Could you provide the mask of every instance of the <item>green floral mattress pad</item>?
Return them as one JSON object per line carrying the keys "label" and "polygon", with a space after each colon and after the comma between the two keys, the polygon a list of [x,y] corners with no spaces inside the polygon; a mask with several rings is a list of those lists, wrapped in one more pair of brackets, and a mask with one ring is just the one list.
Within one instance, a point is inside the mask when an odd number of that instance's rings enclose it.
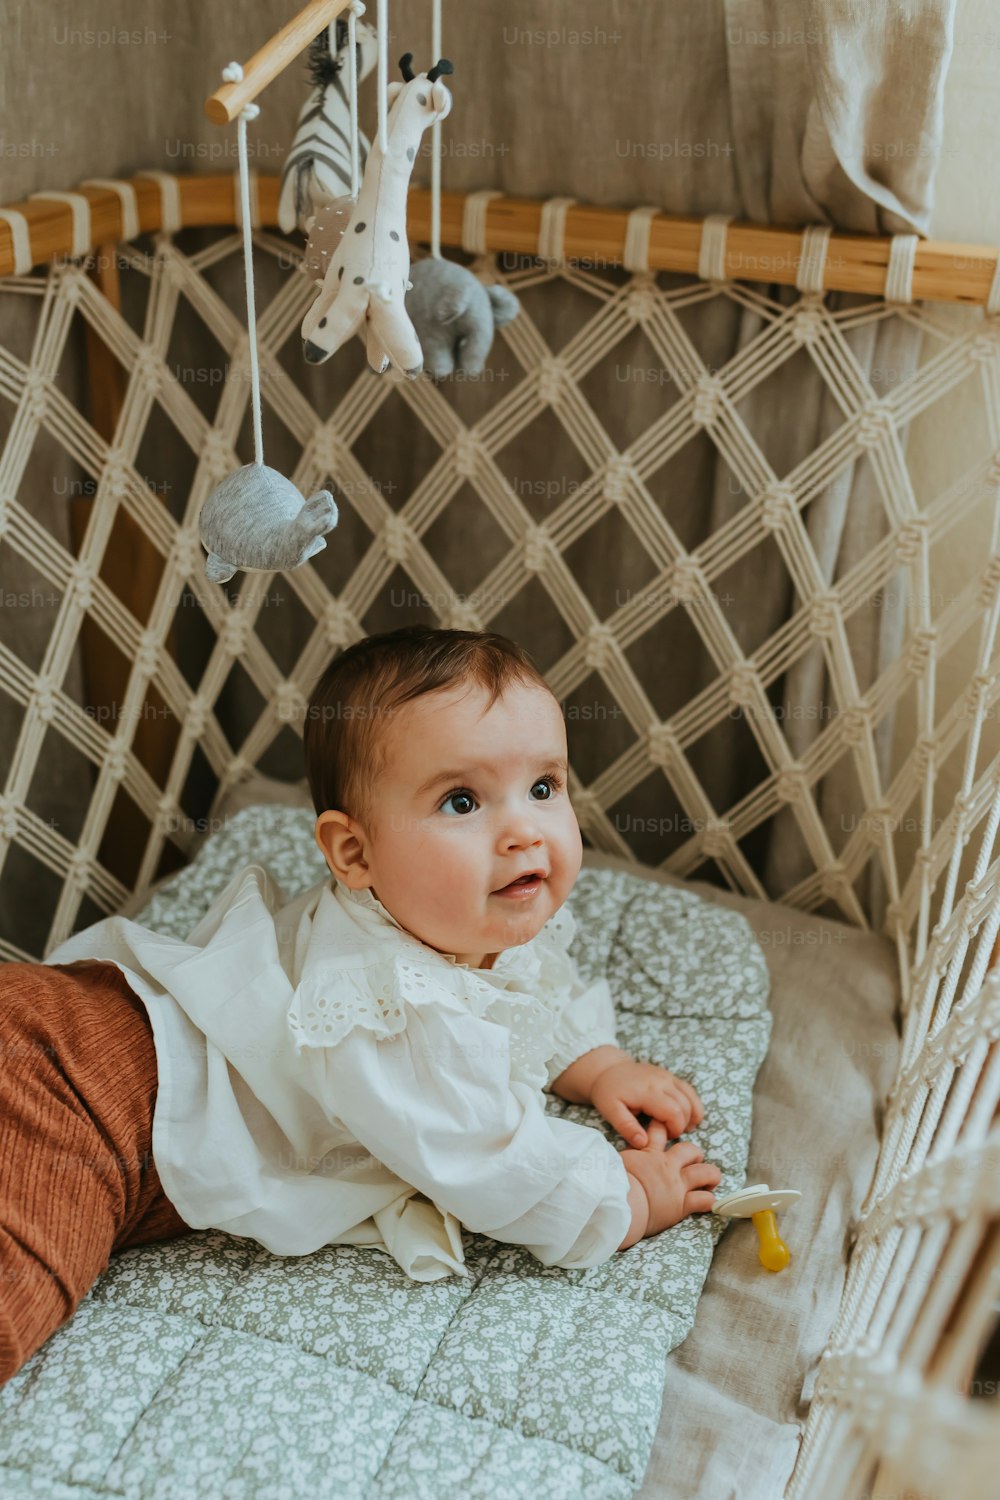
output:
{"label": "green floral mattress pad", "polygon": [[[0,1495],[76,1500],[114,1495],[146,1500],[455,1500],[481,1496],[506,1500],[625,1500],[641,1486],[661,1412],[666,1355],[687,1337],[725,1219],[701,1213],[587,1271],[545,1267],[523,1248],[463,1230],[468,1277],[414,1283],[386,1255],[353,1246],[329,1246],[302,1258],[276,1257],[253,1241],[212,1230],[118,1252],[73,1315],[0,1391]],[[705,1105],[702,1125],[687,1133],[722,1170],[719,1195],[745,1184],[754,1082],[771,1036],[765,959],[745,918],[695,894],[618,871],[583,869],[568,902],[578,923],[574,956],[586,980],[606,972],[616,1004],[619,1045],[692,1081]],[[310,810],[251,806],[206,840],[193,863],[158,887],[136,921],[183,939],[242,865],[262,861],[288,899],[323,877],[326,867],[314,841]],[[591,1110],[545,1094],[546,1111],[602,1131],[619,1150],[625,1142]]]}

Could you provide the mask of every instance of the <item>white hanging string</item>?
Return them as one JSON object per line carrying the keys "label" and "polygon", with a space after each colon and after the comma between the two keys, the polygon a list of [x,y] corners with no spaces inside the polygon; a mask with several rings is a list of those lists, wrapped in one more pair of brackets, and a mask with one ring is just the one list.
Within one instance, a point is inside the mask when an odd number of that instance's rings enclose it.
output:
{"label": "white hanging string", "polygon": [[387,0],[378,0],[377,9],[378,35],[378,137],[380,150],[384,157],[388,150],[387,127],[387,92],[388,80],[387,47],[388,31]]}
{"label": "white hanging string", "polygon": [[[359,192],[359,142],[356,22],[358,17],[364,14],[366,8],[361,0],[352,0],[348,13],[350,119],[351,129],[351,198],[356,202]],[[331,34],[335,32],[336,22],[331,22]],[[331,55],[335,54],[331,45]]]}
{"label": "white hanging string", "polygon": [[[240,188],[246,294],[255,454],[255,463],[263,467],[263,451],[259,373],[256,328],[248,163],[246,137],[247,120],[256,119],[260,112],[258,105],[249,102],[241,111],[237,122]],[[243,76],[242,67],[234,61],[223,70],[223,78],[227,81],[239,81]]]}
{"label": "white hanging string", "polygon": [[[435,118],[432,129],[431,221],[431,256],[441,259],[440,233],[441,197],[441,119]],[[443,51],[442,40],[441,0],[433,0],[432,25],[432,66],[438,61]]]}

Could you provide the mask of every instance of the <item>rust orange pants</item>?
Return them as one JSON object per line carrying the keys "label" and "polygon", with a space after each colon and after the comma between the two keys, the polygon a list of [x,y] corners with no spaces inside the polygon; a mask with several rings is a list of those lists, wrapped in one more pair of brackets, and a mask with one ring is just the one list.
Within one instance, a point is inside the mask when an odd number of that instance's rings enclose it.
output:
{"label": "rust orange pants", "polygon": [[164,1195],[152,1157],[152,1121],[157,1089],[155,1049],[146,1009],[115,964],[87,959],[66,965],[0,962],[0,1384],[8,1380],[57,1328],[70,1318],[115,1251],[193,1232]]}

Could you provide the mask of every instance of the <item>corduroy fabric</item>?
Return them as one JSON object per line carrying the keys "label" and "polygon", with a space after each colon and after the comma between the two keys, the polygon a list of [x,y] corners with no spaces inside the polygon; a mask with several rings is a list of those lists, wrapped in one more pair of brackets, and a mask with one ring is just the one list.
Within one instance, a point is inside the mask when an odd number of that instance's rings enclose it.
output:
{"label": "corduroy fabric", "polygon": [[113,962],[86,960],[64,965],[14,962],[0,965],[0,1384],[9,1379],[58,1327],[66,1323],[116,1250],[193,1232],[165,1196],[152,1157],[152,1122],[157,1089],[156,1057],[150,1025],[143,1004]]}

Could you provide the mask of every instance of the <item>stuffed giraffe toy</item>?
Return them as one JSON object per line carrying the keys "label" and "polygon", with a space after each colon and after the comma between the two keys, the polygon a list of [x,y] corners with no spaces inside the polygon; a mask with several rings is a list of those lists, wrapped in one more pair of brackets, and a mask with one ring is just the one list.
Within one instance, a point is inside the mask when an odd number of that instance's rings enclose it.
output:
{"label": "stuffed giraffe toy", "polygon": [[406,196],[417,148],[425,129],[436,120],[448,116],[453,98],[439,76],[453,72],[452,62],[442,58],[425,74],[412,74],[410,53],[399,59],[404,81],[388,85],[387,99],[393,103],[387,121],[385,154],[377,139],[369,151],[362,186],[339,245],[327,267],[320,291],[301,326],[305,358],[311,363],[322,363],[365,323],[368,364],[381,374],[391,364],[413,379],[422,372],[423,356],[419,340],[404,303],[409,285],[410,256],[406,230]]}

